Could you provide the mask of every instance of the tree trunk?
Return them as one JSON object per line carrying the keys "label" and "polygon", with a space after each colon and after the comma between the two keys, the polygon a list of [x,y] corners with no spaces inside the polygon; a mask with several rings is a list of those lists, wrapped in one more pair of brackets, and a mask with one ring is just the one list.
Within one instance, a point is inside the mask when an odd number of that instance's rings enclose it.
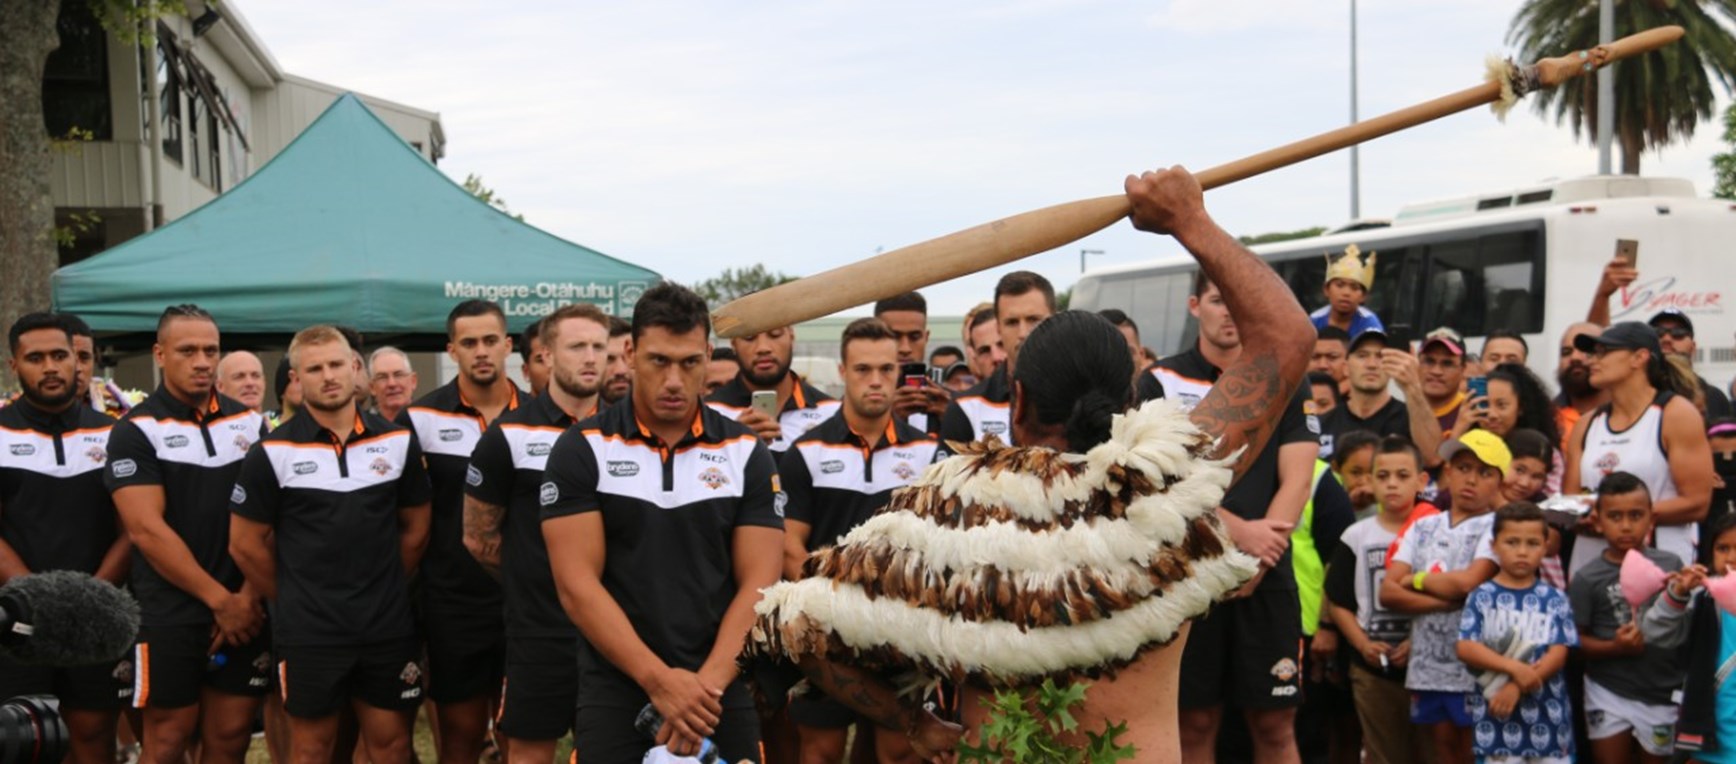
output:
{"label": "tree trunk", "polygon": [[1621,147],[1622,159],[1620,173],[1624,175],[1639,175],[1644,145],[1644,138],[1637,129],[1623,129],[1618,132],[1617,139]]}
{"label": "tree trunk", "polygon": [[[42,86],[46,58],[58,46],[57,19],[61,0],[0,0],[0,67],[0,265],[0,329],[8,328],[22,313],[49,308],[49,278],[58,263],[58,248],[53,238],[54,210],[50,188],[51,161],[50,148],[42,107]],[[8,387],[12,381],[8,372],[1,372]]]}

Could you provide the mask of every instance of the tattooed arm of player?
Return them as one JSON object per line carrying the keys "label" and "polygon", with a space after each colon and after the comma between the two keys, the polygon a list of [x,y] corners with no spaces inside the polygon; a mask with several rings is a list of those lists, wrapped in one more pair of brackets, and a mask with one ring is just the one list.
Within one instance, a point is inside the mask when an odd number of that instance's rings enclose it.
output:
{"label": "tattooed arm of player", "polygon": [[1190,414],[1196,425],[1219,439],[1217,455],[1236,454],[1233,466],[1237,478],[1251,465],[1273,433],[1305,372],[1316,330],[1288,287],[1269,266],[1219,227],[1205,211],[1200,183],[1187,171],[1178,167],[1126,179],[1126,190],[1133,207],[1132,220],[1137,229],[1173,236],[1197,259],[1206,277],[1219,288],[1241,338],[1239,358],[1224,370],[1210,392]]}
{"label": "tattooed arm of player", "polygon": [[463,506],[463,542],[466,548],[489,573],[498,579],[500,566],[501,523],[505,510],[503,506],[488,503],[466,494]]}
{"label": "tattooed arm of player", "polygon": [[943,720],[924,708],[902,701],[895,689],[870,672],[810,655],[802,658],[798,664],[810,682],[831,698],[843,704],[880,727],[905,733],[917,748],[917,754],[927,761],[954,748],[962,736],[964,728]]}

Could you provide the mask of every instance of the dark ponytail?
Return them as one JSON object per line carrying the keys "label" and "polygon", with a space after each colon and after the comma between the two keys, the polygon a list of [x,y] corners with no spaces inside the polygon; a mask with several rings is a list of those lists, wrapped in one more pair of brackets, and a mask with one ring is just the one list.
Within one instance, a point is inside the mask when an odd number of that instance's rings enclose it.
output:
{"label": "dark ponytail", "polygon": [[1063,311],[1042,322],[1022,343],[1013,376],[1023,391],[1023,402],[1041,425],[1063,425],[1069,451],[1083,452],[1109,439],[1113,416],[1125,410],[1132,398],[1133,361],[1122,333],[1103,317],[1086,311]]}

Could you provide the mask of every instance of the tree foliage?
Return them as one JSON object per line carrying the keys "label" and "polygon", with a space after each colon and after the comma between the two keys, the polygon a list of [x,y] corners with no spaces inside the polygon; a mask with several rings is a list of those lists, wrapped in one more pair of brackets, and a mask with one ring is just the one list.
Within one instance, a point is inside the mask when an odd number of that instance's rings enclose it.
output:
{"label": "tree foliage", "polygon": [[719,306],[743,296],[771,287],[796,280],[796,277],[767,269],[765,264],[757,264],[739,269],[727,268],[717,276],[696,282],[692,288],[712,306]]}
{"label": "tree foliage", "polygon": [[483,184],[481,176],[471,173],[463,180],[462,187],[480,201],[519,221],[524,222],[523,214],[516,214],[511,211],[504,200],[495,191]]}
{"label": "tree foliage", "polygon": [[1712,161],[1715,183],[1713,194],[1714,198],[1729,199],[1736,199],[1736,104],[1732,104],[1723,113],[1724,131],[1722,137],[1730,150],[1714,155]]}
{"label": "tree foliage", "polygon": [[[1714,82],[1727,96],[1736,85],[1736,40],[1727,25],[1736,22],[1736,0],[1627,0],[1615,3],[1614,37],[1618,38],[1663,25],[1681,25],[1687,33],[1678,43],[1614,65],[1615,139],[1621,148],[1621,173],[1638,174],[1644,149],[1659,149],[1692,136],[1700,120],[1712,118],[1716,97]],[[1514,18],[1508,39],[1519,46],[1519,57],[1527,62],[1593,47],[1598,43],[1598,3],[1594,0],[1525,0]],[[1596,141],[1597,78],[1587,76],[1531,96],[1539,114],[1569,121],[1575,136]]]}

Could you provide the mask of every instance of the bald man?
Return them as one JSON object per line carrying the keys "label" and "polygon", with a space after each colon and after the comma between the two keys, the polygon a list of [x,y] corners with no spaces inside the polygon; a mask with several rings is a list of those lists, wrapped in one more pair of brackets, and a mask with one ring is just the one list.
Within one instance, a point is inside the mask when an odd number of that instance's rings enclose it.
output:
{"label": "bald man", "polygon": [[224,355],[217,365],[216,389],[219,393],[234,399],[257,412],[262,410],[265,389],[262,363],[258,356],[251,352],[237,350]]}

